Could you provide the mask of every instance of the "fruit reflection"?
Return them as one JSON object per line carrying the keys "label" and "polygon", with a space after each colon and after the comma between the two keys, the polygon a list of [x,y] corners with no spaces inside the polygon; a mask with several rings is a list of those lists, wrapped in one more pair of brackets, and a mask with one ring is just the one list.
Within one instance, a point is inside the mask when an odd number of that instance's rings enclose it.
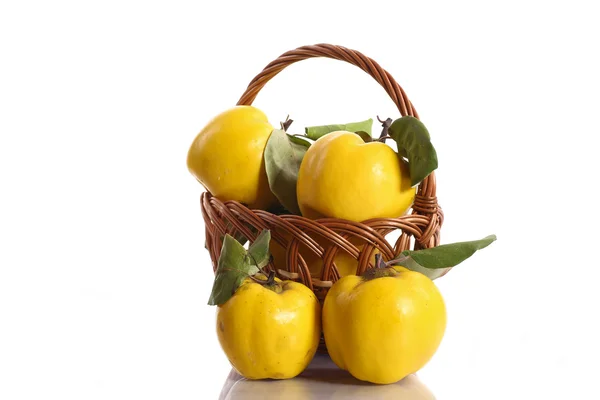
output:
{"label": "fruit reflection", "polygon": [[362,382],[352,377],[348,372],[338,369],[326,355],[317,354],[313,361],[303,373],[294,379],[284,380],[271,380],[253,381],[245,380],[232,371],[225,384],[221,393],[220,400],[256,399],[284,399],[289,400],[318,398],[323,399],[370,399],[374,400],[383,399],[406,400],[434,400],[436,396],[413,374],[394,384],[384,385],[378,385]]}

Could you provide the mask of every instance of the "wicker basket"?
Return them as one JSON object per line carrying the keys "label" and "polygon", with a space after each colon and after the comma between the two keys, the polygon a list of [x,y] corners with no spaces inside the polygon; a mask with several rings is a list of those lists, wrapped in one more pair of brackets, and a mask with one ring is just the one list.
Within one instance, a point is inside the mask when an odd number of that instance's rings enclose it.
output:
{"label": "wicker basket", "polygon": [[[345,220],[332,218],[312,220],[296,215],[276,215],[263,210],[252,210],[235,201],[223,202],[205,191],[200,198],[206,233],[206,246],[210,254],[214,270],[216,268],[225,232],[238,237],[243,235],[252,242],[262,229],[271,229],[272,240],[286,249],[286,267],[275,270],[280,278],[300,281],[312,289],[320,300],[324,299],[327,290],[340,276],[334,261],[337,254],[344,252],[358,261],[357,274],[361,274],[372,265],[372,255],[378,249],[384,259],[392,259],[408,248],[417,249],[438,246],[440,239],[440,230],[443,220],[443,213],[437,202],[435,177],[433,172],[420,183],[412,207],[406,215],[396,218],[378,218],[359,223]],[[334,45],[321,44],[301,47],[283,54],[264,68],[251,82],[237,105],[251,105],[257,94],[268,81],[289,65],[308,58],[323,57],[345,61],[358,67],[370,75],[384,88],[396,105],[402,116],[410,115],[418,118],[418,114],[402,89],[387,71],[380,67],[376,62],[357,51]],[[312,277],[303,256],[308,250],[323,261],[320,277]],[[394,243],[387,242],[386,236],[399,229],[400,235]],[[272,262],[266,269],[275,269]],[[365,245],[356,246],[357,241]],[[319,235],[319,241],[314,240]]]}

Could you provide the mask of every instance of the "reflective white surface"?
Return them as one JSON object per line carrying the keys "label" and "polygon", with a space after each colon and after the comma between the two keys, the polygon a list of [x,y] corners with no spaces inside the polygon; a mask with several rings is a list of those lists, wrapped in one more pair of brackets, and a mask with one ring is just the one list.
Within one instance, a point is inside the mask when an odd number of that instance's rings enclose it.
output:
{"label": "reflective white surface", "polygon": [[257,381],[247,380],[232,370],[226,380],[218,400],[261,399],[284,399],[288,400],[305,399],[373,399],[416,400],[431,400],[435,398],[431,391],[422,383],[416,375],[410,375],[396,384],[384,385],[377,385],[360,381],[352,377],[349,373],[338,368],[327,355],[317,354],[307,369],[300,375],[294,379],[282,380],[261,380]]}

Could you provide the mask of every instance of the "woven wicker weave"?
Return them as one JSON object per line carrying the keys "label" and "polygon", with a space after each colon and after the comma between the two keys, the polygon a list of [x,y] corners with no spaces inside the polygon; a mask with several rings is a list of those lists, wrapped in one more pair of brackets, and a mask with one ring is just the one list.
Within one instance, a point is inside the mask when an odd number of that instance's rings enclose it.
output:
{"label": "woven wicker weave", "polygon": [[[378,248],[384,259],[392,259],[408,248],[418,249],[432,247],[439,244],[443,213],[437,202],[435,176],[432,172],[419,186],[412,209],[405,215],[397,218],[381,218],[365,221],[361,223],[332,218],[313,220],[294,215],[277,215],[261,210],[252,210],[235,201],[222,202],[205,191],[200,198],[206,233],[206,244],[215,270],[220,253],[224,233],[243,235],[252,242],[261,230],[270,228],[273,240],[286,249],[287,267],[276,271],[282,279],[297,279],[313,290],[321,300],[328,289],[340,276],[334,261],[338,252],[345,252],[358,261],[357,275],[371,266],[373,252]],[[323,57],[345,61],[358,67],[370,75],[384,88],[396,105],[402,116],[410,115],[418,118],[418,114],[403,90],[388,72],[371,59],[357,51],[329,44],[320,44],[301,47],[283,54],[264,68],[251,82],[237,105],[251,105],[257,94],[268,81],[289,65],[308,58]],[[302,244],[302,255],[308,250],[324,261],[320,277],[311,277],[306,261],[298,250]],[[401,231],[398,239],[393,244],[387,241],[386,236],[397,230]],[[357,241],[366,244],[360,249],[355,245]],[[266,269],[274,269],[271,263]],[[319,243],[314,239],[319,235]]]}

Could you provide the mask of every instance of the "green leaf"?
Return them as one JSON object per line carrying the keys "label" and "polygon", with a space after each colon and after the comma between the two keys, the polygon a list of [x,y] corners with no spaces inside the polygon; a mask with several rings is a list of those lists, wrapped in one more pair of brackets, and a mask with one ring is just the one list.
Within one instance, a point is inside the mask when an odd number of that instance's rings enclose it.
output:
{"label": "green leaf", "polygon": [[454,243],[421,250],[406,250],[401,253],[403,257],[399,258],[394,264],[401,265],[409,269],[422,273],[431,279],[435,279],[445,274],[451,268],[459,264],[471,256],[477,251],[486,247],[496,240],[496,235],[490,235],[480,240]]}
{"label": "green leaf", "polygon": [[329,133],[337,131],[362,132],[360,135],[364,139],[371,136],[373,120],[369,118],[368,120],[344,124],[337,124],[320,126],[306,127],[305,132],[307,137],[313,140],[316,140],[321,137]]}
{"label": "green leaf", "polygon": [[361,137],[365,143],[368,143],[373,141],[373,140],[372,136],[368,133],[364,131],[356,131],[358,132],[353,132],[355,133]]}
{"label": "green leaf", "polygon": [[[225,234],[223,244],[219,259],[212,290],[208,303],[210,305],[220,305],[225,303],[236,291],[246,277],[256,274],[259,270],[253,259],[239,242],[229,234]],[[265,239],[270,239],[270,233],[263,230],[255,242],[256,245],[253,251],[253,256],[262,260],[264,258],[261,254]]]}
{"label": "green leaf", "polygon": [[271,134],[267,143],[264,154],[265,166],[270,189],[282,205],[293,214],[300,215],[300,211],[297,200],[296,186],[298,174],[302,160],[310,144],[305,140],[289,135],[283,130],[275,129]]}
{"label": "green leaf", "polygon": [[419,264],[410,257],[398,264],[403,266],[412,271],[418,272],[428,277],[429,279],[434,280],[446,274],[451,268],[442,268],[432,269],[424,267]]}
{"label": "green leaf", "polygon": [[398,147],[398,155],[405,156],[408,160],[412,186],[419,183],[438,167],[437,153],[430,140],[430,136],[426,128],[422,122],[415,118],[410,116],[405,116],[394,121],[389,128],[389,136],[393,138],[396,142]]}
{"label": "green leaf", "polygon": [[260,269],[264,267],[269,263],[270,259],[269,244],[271,239],[270,230],[263,230],[256,239],[249,247],[247,253],[250,258],[249,262],[254,264]]}
{"label": "green leaf", "polygon": [[296,144],[306,147],[307,149],[311,146],[311,142],[307,140],[305,136],[301,135],[294,135],[288,134],[289,140]]}
{"label": "green leaf", "polygon": [[404,255],[409,256],[421,265],[427,268],[442,268],[453,267],[459,264],[474,254],[478,250],[482,249],[488,246],[492,243],[497,240],[496,235],[490,235],[482,239],[473,241],[460,242],[442,245],[436,247],[414,251],[408,250],[401,253]]}

